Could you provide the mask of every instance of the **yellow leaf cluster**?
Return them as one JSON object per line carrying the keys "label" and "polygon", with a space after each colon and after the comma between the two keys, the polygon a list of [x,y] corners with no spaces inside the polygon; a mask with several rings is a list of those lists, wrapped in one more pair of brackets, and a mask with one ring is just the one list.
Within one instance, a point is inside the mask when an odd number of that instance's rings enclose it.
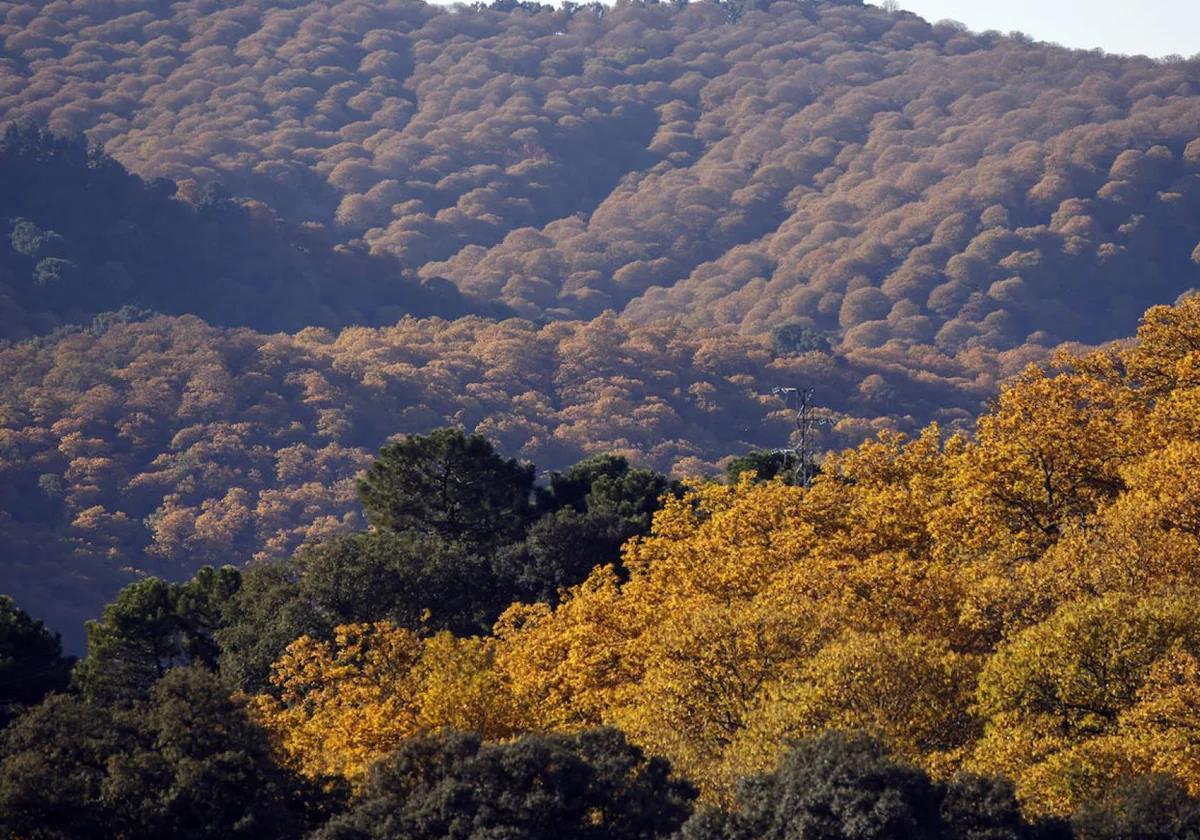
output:
{"label": "yellow leaf cluster", "polygon": [[1181,715],[1177,698],[1188,694],[1192,651],[1200,651],[1200,605],[1193,591],[1146,597],[1118,591],[1061,605],[1049,618],[1012,636],[989,659],[978,681],[978,712],[987,725],[975,752],[976,768],[1013,777],[1033,811],[1064,814],[1129,772],[1147,772],[1159,768],[1186,727],[1200,724],[1200,710]]}
{"label": "yellow leaf cluster", "polygon": [[403,740],[421,732],[449,728],[480,732],[489,737],[502,737],[511,731],[510,708],[494,687],[493,640],[476,638],[458,639],[445,632],[426,638],[386,622],[339,626],[331,643],[304,636],[292,643],[273,669],[271,681],[279,693],[250,697],[252,711],[273,739],[278,751],[292,767],[313,778],[338,775],[358,784],[371,762],[398,747]]}

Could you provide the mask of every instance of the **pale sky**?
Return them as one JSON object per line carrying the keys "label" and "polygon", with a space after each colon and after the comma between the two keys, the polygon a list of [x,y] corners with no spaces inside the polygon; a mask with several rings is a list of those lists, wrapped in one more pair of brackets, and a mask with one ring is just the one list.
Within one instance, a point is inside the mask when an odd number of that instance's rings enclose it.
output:
{"label": "pale sky", "polygon": [[[974,31],[994,29],[1003,32],[1018,30],[1038,40],[1056,42],[1069,47],[1088,48],[1099,47],[1111,53],[1144,54],[1156,57],[1173,54],[1189,57],[1200,54],[1200,0],[988,0],[899,0],[899,6],[933,22],[948,18],[962,22]],[[880,0],[868,0],[878,5]]]}
{"label": "pale sky", "polygon": [[[1068,47],[1088,49],[1098,47],[1110,53],[1143,54],[1154,57],[1177,55],[1187,58],[1200,55],[1200,0],[985,0],[898,0],[899,6],[932,22],[948,18],[964,23],[973,31],[997,30],[1004,33],[1019,30],[1037,40],[1055,42]],[[874,5],[882,5],[883,0],[864,0]],[[431,0],[449,5],[457,0]],[[558,5],[560,0],[540,0]]]}

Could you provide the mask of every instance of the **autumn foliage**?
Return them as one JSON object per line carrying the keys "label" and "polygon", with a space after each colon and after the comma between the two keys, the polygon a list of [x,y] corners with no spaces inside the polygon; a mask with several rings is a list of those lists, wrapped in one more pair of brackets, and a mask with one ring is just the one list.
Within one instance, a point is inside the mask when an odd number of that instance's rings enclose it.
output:
{"label": "autumn foliage", "polygon": [[[543,838],[722,840],[1046,840],[1200,836],[1200,253],[1200,61],[1075,51],[850,0],[635,0],[554,7],[516,0],[447,7],[401,0],[0,0],[0,668],[0,837]],[[812,485],[794,481],[796,423],[772,386],[816,388],[823,457]]]}
{"label": "autumn foliage", "polygon": [[0,11],[0,337],[22,343],[0,349],[0,567],[17,581],[12,594],[80,646],[76,627],[139,575],[187,576],[203,565],[274,559],[358,525],[352,480],[389,437],[453,424],[496,440],[507,453],[553,469],[605,450],[675,475],[719,473],[722,458],[784,444],[790,427],[771,386],[807,384],[838,423],[821,445],[850,447],[886,428],[912,433],[934,420],[947,432],[965,430],[998,386],[1066,341],[1095,344],[1130,334],[1138,313],[1200,285],[1198,63],[1075,51],[851,2],[627,2],[553,7],[507,1],[449,9],[421,2],[5,0]]}
{"label": "autumn foliage", "polygon": [[[891,404],[907,378],[953,379],[989,390],[999,381],[990,361],[1001,351],[1036,360],[1061,341],[1103,342],[1129,334],[1138,313],[1198,285],[1198,63],[1075,51],[855,3],[635,2],[564,7],[502,2],[450,10],[421,2],[378,4],[347,0],[234,2],[6,2],[0,9],[0,122],[32,121],[64,136],[84,136],[113,156],[88,175],[49,182],[20,165],[5,184],[27,199],[4,211],[12,301],[0,299],[5,334],[26,335],[58,287],[60,309],[94,311],[96,301],[202,314],[219,324],[268,328],[392,321],[405,312],[489,310],[495,302],[528,319],[588,321],[610,310],[643,324],[677,316],[695,327],[732,327],[749,336],[796,329],[869,371],[850,385],[881,414],[904,414]],[[170,289],[144,263],[129,227],[168,233],[198,270]],[[70,185],[91,180],[118,185],[128,201],[98,202]],[[149,183],[116,174],[114,159]]]}
{"label": "autumn foliage", "polygon": [[1135,342],[1079,357],[1061,355],[1052,370],[1032,369],[1003,391],[973,437],[944,437],[935,426],[912,439],[891,432],[827,459],[810,490],[744,477],[735,485],[701,481],[654,516],[652,534],[626,544],[621,575],[607,565],[567,592],[558,606],[514,604],[487,637],[457,639],[378,625],[344,626],[333,644],[298,639],[274,668],[277,693],[252,700],[289,763],[310,776],[336,769],[354,781],[400,737],[464,722],[500,740],[518,732],[617,726],[651,755],[665,756],[713,802],[732,801],[739,779],[772,770],[793,740],[831,729],[864,730],[940,779],[961,771],[1009,776],[1029,814],[1068,815],[1087,802],[1102,801],[1131,779],[1161,773],[1200,795],[1197,702],[1200,698],[1199,526],[1195,419],[1200,402],[1200,297],[1148,311]]}
{"label": "autumn foliage", "polygon": [[449,9],[424,2],[366,3],[356,0],[125,2],[11,0],[0,6],[0,121],[34,121],[61,135],[84,135],[140,176],[181,182],[184,196],[217,182],[294,222],[312,222],[348,248],[391,255],[425,279],[443,278],[474,301],[502,301],[522,316],[588,320],[610,309],[644,321],[679,314],[695,325],[727,325],[758,334],[794,321],[829,335],[845,350],[920,370],[977,351],[1127,335],[1138,312],[1196,285],[1199,69],[1195,60],[1154,60],[1064,49],[1015,34],[981,33],[855,2],[631,2],[564,6],[506,2]]}
{"label": "autumn foliage", "polygon": [[525,320],[406,318],[385,328],[307,329],[293,335],[215,328],[192,316],[172,317],[125,313],[47,340],[0,347],[0,540],[6,547],[0,565],[12,595],[80,646],[74,629],[101,610],[123,585],[146,573],[180,579],[203,566],[287,558],[299,547],[361,526],[354,480],[391,436],[453,425],[484,434],[509,455],[559,470],[589,455],[614,451],[641,465],[676,474],[715,473],[728,454],[781,444],[793,427],[785,404],[769,394],[772,383],[802,380],[817,384],[838,426],[827,430],[829,443],[854,443],[883,426],[915,424],[913,413],[931,405],[949,422],[963,422],[970,409],[1019,358],[995,358],[983,386],[970,385],[958,396],[956,383],[907,380],[895,417],[878,416],[882,407],[860,397],[854,385],[869,373],[820,352],[776,354],[765,341],[724,331],[698,333],[676,322],[640,326],[610,315],[592,321],[538,325]]}

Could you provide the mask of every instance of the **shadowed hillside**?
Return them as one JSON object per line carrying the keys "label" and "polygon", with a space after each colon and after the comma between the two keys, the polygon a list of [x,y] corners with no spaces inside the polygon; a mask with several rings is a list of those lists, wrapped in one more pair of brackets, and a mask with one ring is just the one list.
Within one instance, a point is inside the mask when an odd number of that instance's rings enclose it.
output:
{"label": "shadowed hillside", "polygon": [[791,320],[812,326],[854,352],[877,349],[919,368],[929,354],[1110,338],[1131,332],[1138,312],[1197,284],[1200,65],[1073,51],[853,4],[807,2],[572,5],[562,11],[527,3],[450,10],[417,2],[187,2],[60,0],[3,4],[0,119],[34,118],[58,132],[83,132],[141,175],[223,181],[233,192],[265,200],[288,218],[329,223],[344,242],[361,239],[427,276],[446,275],[468,296],[502,300],[522,315],[588,319],[610,308],[644,321],[670,315],[759,333]]}
{"label": "shadowed hillside", "polygon": [[791,415],[769,392],[772,383],[799,381],[815,384],[841,421],[822,439],[826,444],[855,441],[895,422],[912,429],[917,419],[903,412],[941,404],[935,415],[950,423],[967,418],[982,394],[948,381],[904,382],[905,396],[885,403],[868,386],[879,377],[819,352],[777,355],[764,342],[718,332],[698,335],[677,323],[638,327],[608,315],[588,323],[554,323],[540,328],[526,321],[406,319],[389,328],[307,329],[294,336],[216,329],[197,319],[119,313],[50,341],[25,342],[0,351],[0,571],[13,595],[38,607],[54,626],[75,627],[126,582],[146,573],[178,578],[203,565],[285,558],[303,542],[354,528],[359,522],[353,479],[390,435],[454,423],[496,439],[502,451],[557,470],[593,453],[618,452],[639,463],[682,474],[710,473],[724,456],[786,441]]}
{"label": "shadowed hillside", "polygon": [[405,314],[459,316],[475,310],[445,281],[422,283],[391,258],[335,245],[318,225],[287,225],[259,201],[234,201],[220,185],[160,179],[147,183],[81,140],[63,140],[33,128],[11,126],[0,139],[0,339],[22,339],[66,325],[89,322],[94,314],[129,306],[171,313],[193,313],[219,324],[250,325],[264,330],[299,329],[312,324],[391,323]]}

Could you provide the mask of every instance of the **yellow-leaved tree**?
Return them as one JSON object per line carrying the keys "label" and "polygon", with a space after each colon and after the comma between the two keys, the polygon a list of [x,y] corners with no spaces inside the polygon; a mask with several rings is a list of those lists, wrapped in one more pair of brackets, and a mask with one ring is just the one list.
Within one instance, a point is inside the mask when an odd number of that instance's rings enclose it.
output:
{"label": "yellow-leaved tree", "polygon": [[333,641],[321,641],[305,636],[293,642],[274,667],[271,680],[278,694],[262,694],[251,698],[252,709],[289,765],[312,778],[339,775],[357,785],[370,764],[419,732],[450,728],[479,732],[492,739],[511,733],[511,707],[496,683],[492,662],[494,643],[492,639],[474,638],[458,639],[445,632],[426,638],[387,622],[337,626]]}
{"label": "yellow-leaved tree", "polygon": [[[1200,603],[1194,590],[1167,596],[1141,597],[1127,593],[1113,593],[1063,604],[1046,620],[1014,635],[988,660],[979,679],[978,700],[980,714],[986,719],[984,735],[976,746],[973,766],[982,771],[1003,773],[1014,780],[1025,802],[1037,813],[1068,813],[1129,773],[1148,771],[1157,764],[1153,757],[1179,735],[1170,717],[1156,717],[1153,708],[1167,697],[1159,688],[1178,669],[1200,650]],[[1200,722],[1200,715],[1193,714],[1184,727]]]}

